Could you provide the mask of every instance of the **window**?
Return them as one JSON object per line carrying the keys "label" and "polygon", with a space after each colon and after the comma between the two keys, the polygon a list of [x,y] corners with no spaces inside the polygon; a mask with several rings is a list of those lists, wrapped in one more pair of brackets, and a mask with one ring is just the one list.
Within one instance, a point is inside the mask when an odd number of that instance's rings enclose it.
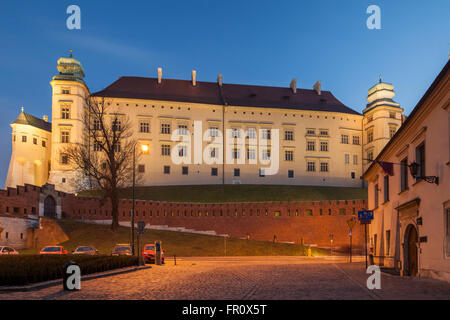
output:
{"label": "window", "polygon": [[373,159],[373,151],[368,151],[367,154],[367,159],[368,161],[372,161]]}
{"label": "window", "polygon": [[252,160],[256,159],[256,150],[254,148],[250,148],[248,149],[247,150],[247,159]]}
{"label": "window", "polygon": [[320,165],[320,171],[323,172],[328,172],[328,163],[326,162],[321,162]]}
{"label": "window", "polygon": [[350,155],[349,154],[345,154],[344,157],[344,162],[345,164],[349,164],[350,162]]}
{"label": "window", "polygon": [[305,212],[305,216],[313,216],[313,213],[311,209],[306,209]]}
{"label": "window", "polygon": [[66,154],[61,154],[60,157],[60,163],[63,164],[68,164],[68,155]]}
{"label": "window", "polygon": [[150,126],[149,122],[140,122],[140,132],[143,133],[149,133],[150,131]]}
{"label": "window", "polygon": [[42,143],[42,147],[46,147],[46,141],[43,140]]}
{"label": "window", "polygon": [[348,144],[349,142],[349,136],[347,135],[341,135],[341,143],[344,144]]}
{"label": "window", "polygon": [[144,173],[145,171],[145,165],[141,164],[139,165],[138,166],[138,172],[140,173]]}
{"label": "window", "polygon": [[61,94],[70,94],[70,89],[64,88],[61,89]]}
{"label": "window", "polygon": [[187,147],[185,146],[178,146],[178,156],[181,157],[186,157],[187,155]]}
{"label": "window", "polygon": [[355,179],[356,177],[356,173],[355,172],[351,172],[351,179]]}
{"label": "window", "polygon": [[367,133],[367,142],[369,143],[373,141],[373,136],[374,138],[373,134],[373,130],[368,130]]}
{"label": "window", "polygon": [[367,123],[369,123],[373,121],[373,116],[371,116],[367,118]]}
{"label": "window", "polygon": [[121,131],[121,121],[117,119],[115,119],[112,124],[112,130],[115,131]]}
{"label": "window", "polygon": [[385,246],[386,250],[385,255],[388,256],[390,255],[390,242],[391,234],[390,230],[386,230],[386,242]]}
{"label": "window", "polygon": [[307,129],[307,130],[306,134],[309,135],[315,135],[315,129]]}
{"label": "window", "polygon": [[288,178],[294,178],[294,170],[288,170]]}
{"label": "window", "polygon": [[358,155],[353,155],[353,164],[356,165],[358,164]]}
{"label": "window", "polygon": [[328,136],[328,130],[321,129],[319,133],[321,136]]}
{"label": "window", "polygon": [[294,154],[293,150],[286,150],[285,153],[285,161],[293,161],[294,159]]}
{"label": "window", "polygon": [[377,234],[374,234],[373,250],[373,255],[376,256],[377,250]]}
{"label": "window", "polygon": [[320,141],[320,151],[328,151],[328,142],[326,142],[322,141],[321,143]]}
{"label": "window", "polygon": [[250,139],[256,139],[256,129],[254,128],[248,128],[247,133],[247,137]]}
{"label": "window", "polygon": [[271,138],[271,130],[269,129],[261,129],[261,131],[262,139],[266,140],[270,140]]}
{"label": "window", "polygon": [[392,138],[395,134],[397,130],[396,127],[392,126],[390,126],[389,130],[390,138]]}
{"label": "window", "polygon": [[377,208],[378,208],[378,185],[377,183],[374,187],[374,207]]}
{"label": "window", "polygon": [[214,147],[210,149],[210,157],[213,158],[218,158],[219,152],[219,148]]}
{"label": "window", "polygon": [[188,167],[183,166],[182,169],[182,174],[184,175],[188,175]]}
{"label": "window", "polygon": [[93,145],[93,150],[96,152],[101,151],[101,144],[97,141],[95,141]]}
{"label": "window", "polygon": [[96,119],[93,121],[93,130],[99,130],[101,129],[100,120]]}
{"label": "window", "polygon": [[164,174],[170,174],[170,166],[164,166],[163,169]]}
{"label": "window", "polygon": [[234,177],[239,177],[240,175],[240,169],[239,168],[235,168],[234,171]]}
{"label": "window", "polygon": [[187,128],[189,127],[186,125],[179,125],[178,128],[178,133],[181,135],[188,135]]}
{"label": "window", "polygon": [[404,158],[400,163],[401,164],[400,169],[401,170],[400,175],[401,183],[400,185],[401,191],[404,191],[408,189],[408,158]]}
{"label": "window", "polygon": [[293,131],[290,130],[286,130],[285,133],[285,140],[289,141],[293,141],[294,140],[294,136]]}
{"label": "window", "polygon": [[240,133],[241,129],[239,128],[232,128],[231,134],[231,138],[240,138]]}
{"label": "window", "polygon": [[342,208],[340,209],[339,210],[339,215],[346,215],[346,210]]}
{"label": "window", "polygon": [[114,146],[114,152],[118,153],[121,152],[121,144],[119,140]]}
{"label": "window", "polygon": [[393,119],[396,119],[396,113],[394,112],[389,112],[389,117]]}
{"label": "window", "polygon": [[307,151],[314,151],[315,149],[315,141],[307,141]]}
{"label": "window", "polygon": [[315,162],[307,162],[307,171],[310,172],[314,172],[315,170]]}
{"label": "window", "polygon": [[423,143],[417,147],[416,150],[416,162],[420,165],[416,179],[416,181],[420,181],[426,174],[425,173],[425,168],[426,164],[425,159],[425,143]]}
{"label": "window", "polygon": [[240,149],[238,148],[233,148],[232,153],[232,159],[239,159],[240,157]]}
{"label": "window", "polygon": [[69,143],[69,131],[61,131],[61,143]]}
{"label": "window", "polygon": [[210,127],[209,129],[209,133],[210,137],[218,137],[219,135],[219,131],[218,127]]}
{"label": "window", "polygon": [[37,145],[37,138],[33,138],[33,144]]}
{"label": "window", "polygon": [[262,150],[262,159],[265,160],[270,160],[271,154],[271,150],[269,149],[266,149]]}
{"label": "window", "polygon": [[360,137],[358,136],[353,136],[353,144],[355,145],[359,145],[360,143]]}
{"label": "window", "polygon": [[211,176],[218,176],[218,168],[211,168]]}
{"label": "window", "polygon": [[170,156],[170,145],[163,144],[165,145],[161,145],[161,155],[164,156]]}
{"label": "window", "polygon": [[61,119],[70,119],[70,108],[66,106],[62,106],[64,107],[61,107]]}
{"label": "window", "polygon": [[384,202],[390,201],[389,200],[389,176],[385,175],[387,176],[384,176]]}
{"label": "window", "polygon": [[27,142],[27,136],[22,136],[22,142]]}
{"label": "window", "polygon": [[164,123],[162,124],[161,125],[161,134],[171,134],[171,125],[169,124]]}

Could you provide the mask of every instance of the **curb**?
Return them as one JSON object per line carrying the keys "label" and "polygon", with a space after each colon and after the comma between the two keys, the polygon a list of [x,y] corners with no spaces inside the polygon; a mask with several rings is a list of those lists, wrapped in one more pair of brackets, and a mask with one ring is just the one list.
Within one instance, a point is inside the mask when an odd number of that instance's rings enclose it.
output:
{"label": "curb", "polygon": [[[0,286],[0,293],[7,292],[25,292],[34,291],[55,286],[62,285],[62,277],[61,279],[57,279],[24,286]],[[111,276],[129,273],[142,270],[151,269],[151,266],[147,266],[143,267],[129,267],[98,273],[89,274],[81,277],[81,281],[91,280]]]}

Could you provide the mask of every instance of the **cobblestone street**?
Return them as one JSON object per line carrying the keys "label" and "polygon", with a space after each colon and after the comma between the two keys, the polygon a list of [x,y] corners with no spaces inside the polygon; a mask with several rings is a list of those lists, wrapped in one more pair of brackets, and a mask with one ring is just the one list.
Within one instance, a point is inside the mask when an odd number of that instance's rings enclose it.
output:
{"label": "cobblestone street", "polygon": [[235,300],[272,299],[290,300],[303,299],[450,299],[450,283],[424,278],[412,278],[395,276],[381,273],[381,290],[367,290],[366,281],[369,275],[365,275],[364,262],[348,263],[340,259],[318,258],[309,259],[302,257],[219,257],[215,258],[177,258],[177,266],[170,259],[165,266],[154,266],[150,269],[142,270],[131,273],[84,281],[80,292],[64,293],[60,285],[36,291],[7,293],[0,293],[0,300],[13,299],[170,299],[231,299]]}

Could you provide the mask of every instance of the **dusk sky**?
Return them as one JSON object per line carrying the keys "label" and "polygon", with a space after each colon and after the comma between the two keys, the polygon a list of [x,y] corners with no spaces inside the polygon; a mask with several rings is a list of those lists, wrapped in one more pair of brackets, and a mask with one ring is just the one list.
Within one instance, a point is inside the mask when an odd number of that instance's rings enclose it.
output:
{"label": "dusk sky", "polygon": [[[163,67],[163,78],[190,79],[190,71],[196,68],[198,81],[215,81],[218,73],[222,73],[224,82],[288,87],[292,78],[297,78],[298,87],[311,89],[316,80],[321,80],[323,89],[329,90],[343,103],[359,112],[364,108],[368,89],[377,82],[380,72],[384,80],[395,85],[396,99],[408,115],[447,61],[450,50],[450,0],[416,1],[336,1],[252,1],[238,0],[212,1],[17,1],[2,1],[0,16],[0,34],[2,46],[0,52],[0,106],[2,115],[0,119],[0,149],[0,187],[4,185],[11,153],[11,123],[16,119],[22,105],[26,112],[41,118],[44,114],[51,116],[51,78],[57,73],[56,64],[58,57],[67,56],[71,48],[75,56],[83,64],[86,74],[85,80],[91,92],[101,90],[121,76],[157,77],[157,67]],[[66,9],[71,3],[81,7],[81,30],[68,30],[66,26]],[[365,12],[369,5],[378,5],[381,9],[381,30],[369,30],[365,24],[369,15]]]}

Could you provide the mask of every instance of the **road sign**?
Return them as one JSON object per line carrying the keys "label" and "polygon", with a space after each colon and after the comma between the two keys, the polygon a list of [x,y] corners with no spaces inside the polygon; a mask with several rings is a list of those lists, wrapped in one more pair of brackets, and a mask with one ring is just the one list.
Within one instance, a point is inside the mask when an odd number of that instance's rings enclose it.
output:
{"label": "road sign", "polygon": [[363,211],[358,211],[358,218],[361,222],[362,223],[368,223],[366,222],[369,221],[368,224],[372,220],[374,219],[374,215],[373,210],[367,210]]}
{"label": "road sign", "polygon": [[356,220],[353,216],[352,219],[347,220],[347,224],[348,224],[350,230],[352,230],[356,223]]}

